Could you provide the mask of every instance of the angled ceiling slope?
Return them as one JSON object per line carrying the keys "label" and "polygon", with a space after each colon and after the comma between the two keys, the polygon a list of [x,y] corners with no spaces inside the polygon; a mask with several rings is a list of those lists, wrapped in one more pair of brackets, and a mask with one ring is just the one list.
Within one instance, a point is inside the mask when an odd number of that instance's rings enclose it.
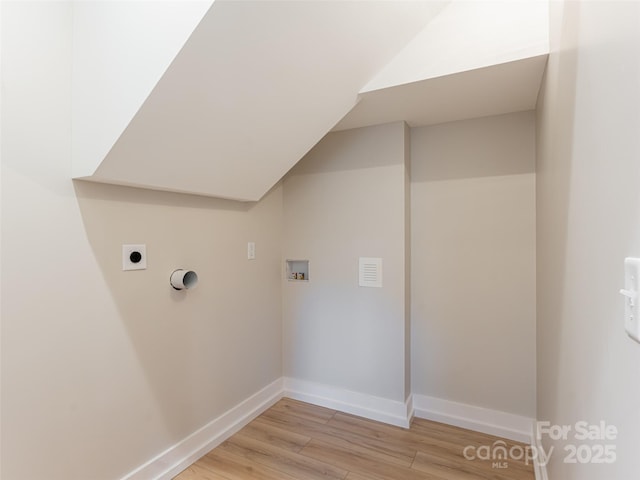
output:
{"label": "angled ceiling slope", "polygon": [[361,90],[359,103],[333,129],[341,130],[403,120],[413,127],[534,109],[549,51],[548,22],[548,3],[542,0],[454,0],[431,22],[382,70]]}
{"label": "angled ceiling slope", "polygon": [[513,61],[396,86],[361,94],[361,101],[334,127],[334,131],[356,128],[404,120],[410,127],[424,126],[535,109],[538,94],[547,60],[546,54]]}
{"label": "angled ceiling slope", "polygon": [[94,159],[94,171],[82,177],[89,180],[249,201],[258,200],[357,103],[359,91],[436,15],[446,2],[215,1],[104,159]]}
{"label": "angled ceiling slope", "polygon": [[164,1],[96,1],[73,1],[72,106],[72,176],[78,178],[92,175],[185,43],[214,0]]}

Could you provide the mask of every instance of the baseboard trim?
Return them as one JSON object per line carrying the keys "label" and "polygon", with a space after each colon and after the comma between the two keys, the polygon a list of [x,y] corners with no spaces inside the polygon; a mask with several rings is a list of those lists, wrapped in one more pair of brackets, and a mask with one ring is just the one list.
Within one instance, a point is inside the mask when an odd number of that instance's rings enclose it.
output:
{"label": "baseboard trim", "polygon": [[284,378],[284,396],[335,410],[402,427],[409,428],[410,418],[408,414],[409,406],[409,400],[405,402],[397,401],[340,388],[308,381],[291,378]]}
{"label": "baseboard trim", "polygon": [[406,405],[406,415],[408,422],[409,426],[415,414],[414,407],[413,398],[413,394],[410,394],[405,403]]}
{"label": "baseboard trim", "polygon": [[545,451],[542,446],[541,439],[534,433],[531,438],[531,444],[535,449],[537,453],[534,457],[533,461],[535,480],[548,480],[547,467],[546,469],[548,459],[543,457]]}
{"label": "baseboard trim", "polygon": [[148,462],[125,476],[121,480],[169,480],[221,443],[231,436],[282,398],[283,390],[283,380],[280,378],[270,384],[176,444],[166,450]]}
{"label": "baseboard trim", "polygon": [[531,441],[534,422],[532,418],[460,403],[423,395],[413,394],[414,416],[473,430],[529,444]]}
{"label": "baseboard trim", "polygon": [[[282,398],[287,397],[393,425],[408,428],[413,417],[423,418],[531,444],[542,452],[539,440],[532,436],[534,419],[498,411],[417,394],[410,395],[405,402],[397,401],[327,385],[291,378],[281,377],[220,416],[125,476],[120,480],[169,480],[238,431]],[[534,459],[535,480],[548,480],[545,463]]]}

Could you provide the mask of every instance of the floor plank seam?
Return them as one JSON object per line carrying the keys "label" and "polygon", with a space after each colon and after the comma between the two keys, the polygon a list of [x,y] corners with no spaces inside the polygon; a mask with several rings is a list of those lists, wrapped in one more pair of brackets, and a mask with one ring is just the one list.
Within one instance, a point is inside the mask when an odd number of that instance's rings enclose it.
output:
{"label": "floor plank seam", "polygon": [[414,464],[415,464],[418,453],[417,450],[415,454],[413,457],[411,464],[409,468],[414,469]]}
{"label": "floor plank seam", "polygon": [[[402,429],[386,424],[293,400],[283,399],[236,434],[179,475],[174,480],[435,480],[534,480],[533,467],[512,461],[502,470],[498,470],[490,463],[466,460],[461,453],[467,444],[477,447],[492,444],[496,437],[426,420],[412,421],[410,429]],[[516,443],[500,439],[511,445]]]}

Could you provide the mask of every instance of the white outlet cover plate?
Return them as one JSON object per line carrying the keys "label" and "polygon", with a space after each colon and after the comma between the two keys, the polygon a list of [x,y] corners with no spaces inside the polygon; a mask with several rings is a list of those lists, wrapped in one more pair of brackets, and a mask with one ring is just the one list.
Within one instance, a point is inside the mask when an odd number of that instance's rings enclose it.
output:
{"label": "white outlet cover plate", "polygon": [[[147,268],[147,261],[146,244],[122,244],[122,267],[123,271],[136,270],[143,270]],[[131,260],[131,254],[134,252],[139,252],[142,258],[139,262],[135,263]]]}
{"label": "white outlet cover plate", "polygon": [[636,295],[632,297],[625,296],[625,330],[630,337],[637,342],[640,342],[640,258],[625,258],[625,291]]}

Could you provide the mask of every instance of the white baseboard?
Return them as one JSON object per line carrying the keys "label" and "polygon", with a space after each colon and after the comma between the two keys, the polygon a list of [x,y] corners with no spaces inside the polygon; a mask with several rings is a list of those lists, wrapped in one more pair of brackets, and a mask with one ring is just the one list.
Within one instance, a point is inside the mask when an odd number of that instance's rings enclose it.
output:
{"label": "white baseboard", "polygon": [[392,400],[313,382],[284,377],[284,396],[347,413],[398,426],[408,428],[411,420],[412,407],[411,397],[405,402]]}
{"label": "white baseboard", "polygon": [[547,458],[541,458],[542,452],[545,452],[542,445],[541,441],[537,435],[533,434],[532,437],[531,445],[536,449],[538,453],[533,460],[534,472],[535,476],[535,480],[548,480],[547,468],[546,468],[548,460]]}
{"label": "white baseboard", "polygon": [[275,381],[179,442],[140,467],[125,476],[122,480],[169,480],[235,433],[275,403],[282,397],[283,387],[283,382],[280,378]]}
{"label": "white baseboard", "polygon": [[418,417],[494,435],[529,444],[531,441],[534,422],[532,418],[460,403],[423,395],[413,394],[414,415]]}
{"label": "white baseboard", "polygon": [[[413,416],[432,420],[527,443],[532,441],[533,419],[526,417],[422,395],[413,394],[405,402],[393,400],[308,381],[284,377],[275,381],[122,478],[122,480],[169,480],[238,431],[284,396],[408,429]],[[536,461],[534,465],[536,480],[547,480],[546,465]],[[532,444],[539,447],[534,437]]]}

